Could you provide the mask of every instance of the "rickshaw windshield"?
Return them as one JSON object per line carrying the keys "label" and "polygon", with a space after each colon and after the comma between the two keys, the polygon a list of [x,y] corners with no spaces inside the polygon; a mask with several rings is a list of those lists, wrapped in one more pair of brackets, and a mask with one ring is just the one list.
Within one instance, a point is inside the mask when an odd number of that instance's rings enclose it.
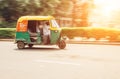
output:
{"label": "rickshaw windshield", "polygon": [[55,21],[57,20],[51,20],[52,26],[53,27],[59,28],[59,26],[57,22]]}

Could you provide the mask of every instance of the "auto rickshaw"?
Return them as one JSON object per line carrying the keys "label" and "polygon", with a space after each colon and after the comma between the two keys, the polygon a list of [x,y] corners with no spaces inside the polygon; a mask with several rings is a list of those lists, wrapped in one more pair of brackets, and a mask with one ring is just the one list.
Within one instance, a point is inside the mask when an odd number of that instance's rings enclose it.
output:
{"label": "auto rickshaw", "polygon": [[[52,16],[23,16],[19,18],[17,22],[16,31],[15,43],[17,43],[17,45],[18,49],[22,49],[25,48],[26,44],[27,45],[30,47],[28,48],[32,48],[34,44],[35,45],[59,45],[57,46],[61,49],[64,49],[66,46],[65,40],[61,37],[61,30],[54,17]],[[47,44],[43,44],[44,39],[42,38],[44,37],[41,32],[37,32],[36,28],[39,22],[42,22],[43,25],[45,22],[48,22],[50,27],[49,26],[50,33],[49,38],[49,42]],[[32,33],[35,35],[30,34]]]}

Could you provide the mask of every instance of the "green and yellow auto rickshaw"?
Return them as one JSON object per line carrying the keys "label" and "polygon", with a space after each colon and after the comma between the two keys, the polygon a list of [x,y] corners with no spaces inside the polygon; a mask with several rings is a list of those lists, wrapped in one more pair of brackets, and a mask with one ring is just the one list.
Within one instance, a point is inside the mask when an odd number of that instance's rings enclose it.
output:
{"label": "green and yellow auto rickshaw", "polygon": [[[26,44],[27,45],[31,48],[34,46],[32,45],[59,45],[57,46],[61,49],[64,49],[66,46],[66,44],[64,40],[61,36],[61,30],[59,26],[55,20],[56,19],[52,16],[23,16],[19,18],[17,22],[16,30],[16,34],[15,43],[17,43],[17,45],[18,49],[22,49],[25,48]],[[43,43],[44,41],[43,29],[41,31],[40,29],[40,33],[39,31],[38,33],[36,28],[39,23],[43,24],[43,26],[44,28],[44,24],[47,23],[49,24],[49,32],[50,30],[49,41],[47,38],[47,43],[45,44]]]}

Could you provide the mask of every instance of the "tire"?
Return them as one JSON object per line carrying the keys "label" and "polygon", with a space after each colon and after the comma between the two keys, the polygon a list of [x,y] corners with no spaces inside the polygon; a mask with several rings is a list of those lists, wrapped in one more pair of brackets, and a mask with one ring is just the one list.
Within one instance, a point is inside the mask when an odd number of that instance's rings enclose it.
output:
{"label": "tire", "polygon": [[60,49],[64,49],[66,46],[66,44],[64,40],[60,40],[62,41],[59,41],[58,46]]}
{"label": "tire", "polygon": [[32,48],[33,46],[33,44],[28,44],[29,48]]}
{"label": "tire", "polygon": [[25,46],[24,42],[20,41],[16,43],[18,44],[17,45],[18,49],[23,49]]}

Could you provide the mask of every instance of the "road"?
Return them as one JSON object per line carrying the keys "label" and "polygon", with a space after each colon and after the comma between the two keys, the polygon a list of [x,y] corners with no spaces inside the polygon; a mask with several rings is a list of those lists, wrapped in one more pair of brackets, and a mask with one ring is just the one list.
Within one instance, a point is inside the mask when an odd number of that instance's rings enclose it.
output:
{"label": "road", "polygon": [[120,46],[118,45],[102,45],[82,44],[68,44],[66,48],[66,49],[61,50],[56,46],[35,46],[35,47],[31,49],[27,48],[22,50],[18,50],[16,46],[17,45],[12,42],[6,42],[0,41],[0,79],[120,79]]}

